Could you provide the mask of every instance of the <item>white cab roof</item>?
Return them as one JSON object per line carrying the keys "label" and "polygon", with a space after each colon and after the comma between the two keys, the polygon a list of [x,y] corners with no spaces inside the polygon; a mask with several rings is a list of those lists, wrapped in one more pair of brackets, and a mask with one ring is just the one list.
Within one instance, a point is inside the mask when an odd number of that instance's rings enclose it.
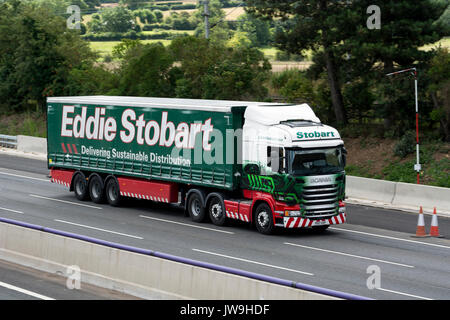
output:
{"label": "white cab roof", "polygon": [[244,115],[246,120],[251,120],[264,125],[273,125],[278,124],[282,121],[295,120],[303,120],[315,122],[320,123],[320,119],[316,115],[308,104],[295,105],[283,104],[284,105],[276,104],[264,104],[263,103],[256,105],[249,105],[246,110]]}

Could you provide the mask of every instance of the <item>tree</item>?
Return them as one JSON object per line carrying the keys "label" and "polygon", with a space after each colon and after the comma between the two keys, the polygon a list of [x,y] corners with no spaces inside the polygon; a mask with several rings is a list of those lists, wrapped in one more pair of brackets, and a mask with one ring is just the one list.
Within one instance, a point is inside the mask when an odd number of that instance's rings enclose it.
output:
{"label": "tree", "polygon": [[46,96],[53,95],[64,95],[70,72],[75,69],[83,70],[95,62],[95,56],[91,51],[88,44],[81,39],[77,31],[67,30],[65,18],[56,16],[48,10],[34,5],[16,0],[0,3],[0,109],[20,110],[30,105],[39,106],[44,109]]}
{"label": "tree", "polygon": [[138,8],[138,7],[142,5],[143,1],[141,0],[121,0],[120,3],[126,5],[129,9],[134,10]]}
{"label": "tree", "polygon": [[134,27],[135,23],[135,19],[131,11],[123,7],[118,6],[118,7],[104,9],[101,13],[101,18],[103,26],[104,24],[105,31],[110,32],[118,32],[123,33],[129,31]]}
{"label": "tree", "polygon": [[166,48],[161,43],[147,44],[145,45],[139,42],[132,42],[128,41],[125,45],[126,51],[120,50],[123,57],[120,68],[117,75],[119,80],[118,89],[114,92],[119,95],[138,96],[169,97],[174,95],[174,88],[175,80],[172,72],[173,58]]}
{"label": "tree", "polygon": [[243,32],[248,38],[251,42],[253,46],[258,47],[267,46],[272,39],[272,36],[270,30],[270,25],[269,21],[265,20],[259,19],[250,14],[244,14],[239,16],[237,20],[238,24],[237,29],[238,32]]}
{"label": "tree", "polygon": [[440,122],[440,127],[444,141],[450,142],[450,52],[446,49],[441,48],[433,58],[427,75],[430,77],[430,84],[427,91],[431,96],[433,103],[434,109],[431,115],[432,119]]}
{"label": "tree", "polygon": [[163,20],[163,13],[159,10],[154,10],[153,13],[155,17],[157,23],[161,23]]}
{"label": "tree", "polygon": [[230,48],[221,43],[214,43],[202,38],[190,37],[180,37],[173,40],[169,48],[180,69],[182,77],[177,80],[176,93],[178,97],[191,98],[218,99],[262,99],[267,95],[267,90],[263,85],[268,76],[271,66],[260,51],[253,48]]}
{"label": "tree", "polygon": [[347,117],[345,111],[339,78],[339,69],[336,63],[336,55],[334,47],[340,44],[343,38],[340,32],[339,23],[343,21],[351,8],[351,2],[331,1],[323,0],[295,1],[250,0],[246,1],[248,8],[248,12],[261,17],[282,19],[276,35],[275,41],[281,49],[296,54],[300,54],[303,49],[313,49],[315,52],[322,51],[326,67],[333,105],[335,113],[336,121],[341,124],[347,123]]}
{"label": "tree", "polygon": [[[381,29],[369,29],[366,24],[368,15],[364,13],[372,1],[368,0],[361,0],[355,4],[356,14],[349,14],[346,23],[355,27],[348,28],[343,41],[336,49],[340,58],[341,74],[343,83],[352,82],[361,84],[362,102],[368,90],[374,91],[377,103],[376,116],[384,119],[385,130],[394,130],[397,135],[402,135],[406,130],[414,125],[414,117],[409,116],[415,108],[414,98],[414,81],[410,78],[387,78],[386,74],[398,69],[405,69],[415,66],[419,71],[419,91],[424,92],[427,85],[423,76],[428,64],[435,53],[419,49],[424,45],[438,41],[443,35],[443,28],[437,21],[446,7],[441,3],[428,0],[420,0],[398,1],[383,0],[377,1],[381,11]],[[421,99],[421,112],[425,115],[433,107],[429,101]]]}

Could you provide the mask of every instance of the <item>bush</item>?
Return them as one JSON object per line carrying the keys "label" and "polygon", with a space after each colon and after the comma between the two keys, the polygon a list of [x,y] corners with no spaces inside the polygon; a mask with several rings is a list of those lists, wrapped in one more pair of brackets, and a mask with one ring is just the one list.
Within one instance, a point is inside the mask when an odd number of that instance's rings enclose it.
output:
{"label": "bush", "polygon": [[169,32],[165,32],[152,34],[148,34],[138,33],[133,30],[125,33],[104,32],[106,33],[93,34],[91,33],[83,36],[83,39],[89,41],[119,41],[123,39],[133,39],[148,40],[152,40],[171,39],[180,35],[173,33]]}
{"label": "bush", "polygon": [[277,51],[276,54],[276,60],[279,61],[303,61],[304,59],[303,55],[293,54],[283,51]]}
{"label": "bush", "polygon": [[404,158],[408,155],[412,153],[416,150],[416,135],[414,131],[407,131],[395,146],[394,149],[394,154],[402,158]]}
{"label": "bush", "polygon": [[141,30],[146,31],[151,31],[157,29],[168,30],[172,30],[172,27],[170,25],[164,24],[160,24],[154,23],[156,24],[148,24],[144,25],[143,29]]}
{"label": "bush", "polygon": [[185,5],[181,4],[183,5],[173,5],[171,6],[171,10],[183,10],[192,9],[196,9],[196,5],[194,4],[183,4]]}

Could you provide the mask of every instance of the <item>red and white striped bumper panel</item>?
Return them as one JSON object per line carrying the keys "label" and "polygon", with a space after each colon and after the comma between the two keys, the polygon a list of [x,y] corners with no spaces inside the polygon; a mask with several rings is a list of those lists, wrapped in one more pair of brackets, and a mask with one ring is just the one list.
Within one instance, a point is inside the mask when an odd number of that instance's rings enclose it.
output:
{"label": "red and white striped bumper panel", "polygon": [[51,181],[52,183],[56,183],[62,185],[66,187],[70,187],[71,182],[74,171],[75,170],[66,170],[54,169],[52,168],[50,173],[51,177]]}
{"label": "red and white striped bumper panel", "polygon": [[228,211],[227,209],[226,214],[226,216],[229,218],[239,220],[246,222],[249,222],[248,216],[246,215],[240,214],[236,212]]}
{"label": "red and white striped bumper panel", "polygon": [[157,197],[149,195],[137,194],[136,193],[122,192],[121,190],[120,194],[123,196],[140,199],[149,200],[153,201],[169,203],[169,199],[161,197]]}
{"label": "red and white striped bumper panel", "polygon": [[285,217],[284,220],[284,227],[287,228],[304,228],[316,226],[327,225],[333,225],[342,224],[346,222],[346,214],[344,213],[340,213],[339,215],[326,219],[316,220],[312,220],[308,218],[294,217]]}
{"label": "red and white striped bumper panel", "polygon": [[51,178],[51,182],[54,183],[56,183],[62,185],[66,187],[70,187],[70,184],[64,181],[57,179]]}

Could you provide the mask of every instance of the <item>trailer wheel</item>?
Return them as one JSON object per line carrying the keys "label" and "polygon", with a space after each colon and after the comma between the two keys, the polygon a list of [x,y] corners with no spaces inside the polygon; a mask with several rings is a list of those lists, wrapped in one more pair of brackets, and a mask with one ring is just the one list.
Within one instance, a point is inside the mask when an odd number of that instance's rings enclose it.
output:
{"label": "trailer wheel", "polygon": [[275,229],[274,223],[273,222],[273,218],[272,211],[269,205],[265,203],[261,203],[256,209],[255,216],[255,224],[257,229],[260,233],[268,235],[273,233]]}
{"label": "trailer wheel", "polygon": [[189,197],[187,209],[192,221],[199,222],[203,222],[206,216],[205,211],[201,197],[195,192],[193,192]]}
{"label": "trailer wheel", "polygon": [[93,174],[89,179],[89,193],[91,198],[94,203],[103,203],[105,200],[105,190],[103,181],[101,177],[96,174]]}
{"label": "trailer wheel", "polygon": [[209,216],[213,224],[217,225],[218,226],[222,226],[225,224],[226,220],[225,208],[224,204],[223,199],[219,196],[214,195],[209,202],[208,209]]}
{"label": "trailer wheel", "polygon": [[107,181],[105,189],[105,193],[106,199],[109,204],[113,206],[119,206],[121,201],[121,198],[119,186],[116,179],[112,178],[111,178],[107,180]]}
{"label": "trailer wheel", "polygon": [[85,201],[89,199],[89,194],[85,176],[80,172],[75,175],[73,182],[73,187],[75,195],[78,200]]}

